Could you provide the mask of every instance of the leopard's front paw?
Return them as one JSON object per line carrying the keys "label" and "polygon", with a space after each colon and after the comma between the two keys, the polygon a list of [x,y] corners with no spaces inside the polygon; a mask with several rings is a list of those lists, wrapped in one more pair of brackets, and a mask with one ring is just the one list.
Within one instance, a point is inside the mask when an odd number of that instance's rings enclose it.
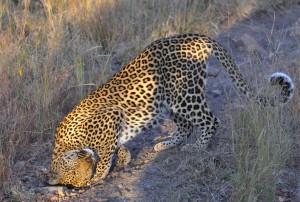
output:
{"label": "leopard's front paw", "polygon": [[181,151],[190,152],[188,153],[193,153],[203,150],[205,150],[207,146],[205,145],[191,144],[188,144],[184,145],[181,149]]}
{"label": "leopard's front paw", "polygon": [[159,142],[171,139],[173,136],[173,134],[171,133],[166,132],[164,133],[160,136],[156,137],[155,140],[157,142]]}
{"label": "leopard's front paw", "polygon": [[154,149],[156,152],[166,150],[167,148],[166,144],[162,142],[157,143],[154,147]]}
{"label": "leopard's front paw", "polygon": [[90,186],[98,184],[100,184],[104,183],[104,180],[102,178],[98,178],[96,177],[95,179],[95,177],[91,179],[87,185]]}

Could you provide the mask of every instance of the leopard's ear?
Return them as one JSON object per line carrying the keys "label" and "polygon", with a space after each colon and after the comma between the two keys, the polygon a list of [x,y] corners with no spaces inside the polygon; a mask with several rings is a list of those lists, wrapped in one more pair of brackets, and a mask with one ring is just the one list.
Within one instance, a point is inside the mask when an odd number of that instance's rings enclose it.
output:
{"label": "leopard's ear", "polygon": [[51,172],[50,177],[48,181],[49,184],[52,185],[56,185],[60,183],[60,180],[57,174],[52,173]]}

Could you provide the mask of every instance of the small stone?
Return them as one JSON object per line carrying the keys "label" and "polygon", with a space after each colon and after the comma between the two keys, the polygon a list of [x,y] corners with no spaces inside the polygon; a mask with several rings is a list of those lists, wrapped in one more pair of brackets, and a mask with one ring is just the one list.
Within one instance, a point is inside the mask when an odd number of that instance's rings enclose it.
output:
{"label": "small stone", "polygon": [[60,197],[64,197],[65,195],[64,191],[66,191],[62,188],[64,187],[60,187],[57,189],[57,193]]}
{"label": "small stone", "polygon": [[78,194],[74,192],[72,192],[67,195],[74,197],[72,196],[77,196]]}
{"label": "small stone", "polygon": [[77,191],[79,192],[77,193],[83,193],[87,190],[81,189]]}
{"label": "small stone", "polygon": [[98,184],[95,186],[90,187],[91,190],[101,190],[105,189],[105,185],[103,184]]}

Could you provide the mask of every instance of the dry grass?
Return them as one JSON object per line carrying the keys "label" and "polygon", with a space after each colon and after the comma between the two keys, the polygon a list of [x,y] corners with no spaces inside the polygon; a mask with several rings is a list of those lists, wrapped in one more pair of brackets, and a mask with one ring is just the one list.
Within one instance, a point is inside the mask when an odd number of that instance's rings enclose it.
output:
{"label": "dry grass", "polygon": [[[1,80],[0,93],[0,189],[7,194],[17,183],[12,177],[17,174],[13,172],[14,166],[18,160],[28,161],[35,152],[27,150],[33,142],[42,145],[51,140],[60,120],[88,93],[107,80],[112,74],[111,65],[115,71],[122,64],[133,58],[144,46],[157,38],[183,32],[205,33],[215,37],[219,32],[220,25],[230,19],[239,19],[250,14],[259,8],[266,8],[276,1],[253,1],[249,3],[240,0],[228,1],[217,0],[211,2],[206,0],[196,1],[186,0],[182,1],[174,0],[164,1],[160,0],[150,1],[129,0],[119,1],[108,0],[96,1],[83,0],[73,1],[49,0],[1,0],[0,5],[0,76]],[[257,172],[265,161],[257,162],[248,167],[245,159],[265,157],[270,162],[275,164],[264,170],[267,174],[281,168],[283,164],[277,165],[276,161],[283,162],[290,139],[285,139],[294,131],[288,131],[282,123],[295,124],[292,120],[285,120],[278,109],[274,111],[267,109],[268,115],[259,118],[253,106],[253,110],[247,109],[238,114],[241,122],[231,124],[234,129],[242,128],[247,134],[242,135],[250,142],[237,142],[235,146],[237,160],[240,164],[237,175],[237,185],[245,189],[256,186],[257,181],[243,182],[249,171]],[[294,100],[288,111],[292,117],[299,118],[299,105]],[[267,144],[268,148],[244,148],[245,143],[248,146],[254,144],[262,145]],[[250,127],[247,123],[254,118],[258,118]],[[252,192],[255,196],[262,197],[256,189]],[[241,135],[240,131],[232,131],[233,136]],[[267,184],[271,176],[263,176]],[[235,192],[237,197],[246,198],[238,192]],[[266,121],[269,125],[255,126]],[[254,131],[256,135],[253,141],[250,137]],[[289,72],[293,75],[299,75],[299,72]],[[251,150],[251,156],[247,155]]]}
{"label": "dry grass", "polygon": [[233,201],[272,201],[275,194],[275,184],[280,173],[288,159],[289,152],[291,152],[293,129],[292,131],[291,126],[295,125],[295,120],[286,117],[286,113],[290,115],[290,112],[282,113],[285,109],[259,109],[254,105],[249,105],[237,113],[236,112],[231,120],[232,131],[231,132],[235,142],[233,143],[234,155],[237,162],[237,172],[235,175],[234,191],[231,197],[232,197]]}
{"label": "dry grass", "polygon": [[[236,158],[237,171],[234,176],[234,185],[233,192],[231,196],[231,201],[273,201],[277,190],[276,186],[279,178],[287,167],[295,169],[295,162],[298,158],[294,152],[300,152],[296,149],[300,142],[297,136],[299,133],[299,123],[298,121],[300,117],[299,90],[296,89],[294,96],[291,102],[282,107],[269,108],[259,107],[254,103],[249,103],[245,104],[245,100],[232,105],[229,111],[228,119],[230,119],[230,131],[233,141],[232,145],[234,157]],[[258,78],[254,75],[268,75],[276,71],[284,71],[290,75],[299,75],[299,54],[297,58],[289,59],[285,52],[281,51],[278,43],[283,40],[284,34],[280,33],[274,33],[273,40],[270,40],[270,50],[276,50],[272,58],[272,62],[266,66],[265,62],[254,58],[249,58],[250,65],[249,69],[253,70],[248,74],[252,76],[251,82],[258,86],[265,86],[261,83],[266,83],[263,78]],[[281,91],[274,92],[274,87],[266,89],[260,91],[270,94],[277,94]],[[293,76],[294,84],[299,83],[299,77]],[[290,191],[296,187],[290,187]],[[298,179],[289,179],[296,181]],[[275,71],[272,67],[276,67]]]}

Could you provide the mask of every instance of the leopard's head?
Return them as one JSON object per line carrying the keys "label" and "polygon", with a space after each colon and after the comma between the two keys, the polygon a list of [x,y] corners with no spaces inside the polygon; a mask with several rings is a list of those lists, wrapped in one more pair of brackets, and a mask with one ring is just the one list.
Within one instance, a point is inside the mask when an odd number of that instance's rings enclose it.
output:
{"label": "leopard's head", "polygon": [[98,163],[98,158],[94,151],[90,149],[87,148],[79,150],[71,150],[64,153],[59,156],[57,164],[56,173],[52,173],[48,182],[52,185],[62,184],[63,185],[70,185],[75,187],[79,187],[86,186],[89,182],[95,172],[97,161]]}

